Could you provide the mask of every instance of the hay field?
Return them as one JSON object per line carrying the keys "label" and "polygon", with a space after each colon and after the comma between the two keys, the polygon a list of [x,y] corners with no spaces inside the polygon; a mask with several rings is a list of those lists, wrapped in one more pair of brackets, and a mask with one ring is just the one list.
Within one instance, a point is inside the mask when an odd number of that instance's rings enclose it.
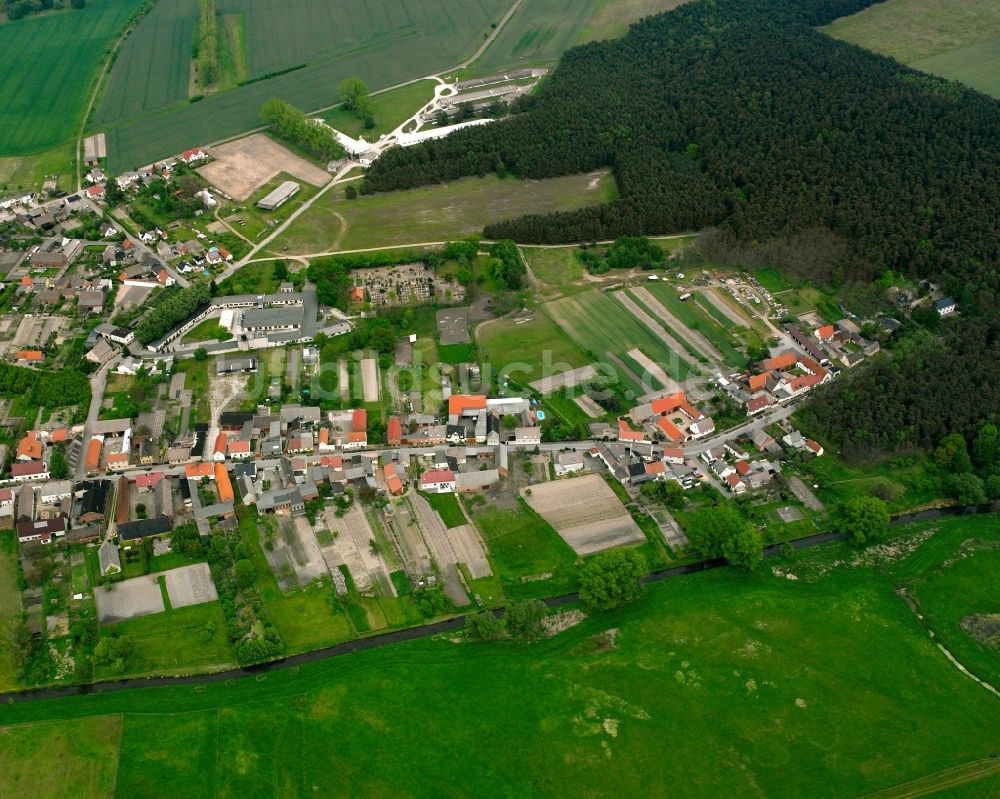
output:
{"label": "hay field", "polygon": [[822,30],[830,35],[891,57],[914,68],[951,80],[958,80],[973,88],[996,97],[1000,97],[1000,5],[992,0],[888,0],[875,4],[856,14],[836,20]]}
{"label": "hay field", "polygon": [[481,58],[475,63],[474,68],[477,73],[486,74],[504,69],[517,69],[555,61],[567,49],[577,43],[584,26],[598,6],[598,0],[525,0]]}
{"label": "hay field", "polygon": [[[177,82],[190,66],[191,38],[180,49],[191,0],[178,0],[182,5],[162,10],[171,21],[161,43],[148,47],[148,61],[144,64],[143,39],[159,39],[155,17],[145,19],[133,35],[137,42],[115,63],[107,92],[91,128],[108,132],[109,167],[113,172],[152,161],[197,145],[203,146],[260,126],[259,110],[264,101],[277,96],[309,112],[339,102],[338,83],[346,77],[360,77],[374,90],[449,68],[476,49],[490,26],[509,5],[505,0],[306,0],[290,5],[279,0],[221,0],[216,7],[221,15],[243,14],[248,80],[241,86],[190,103]],[[172,47],[175,55],[168,68],[162,60]]]}
{"label": "hay field", "polygon": [[610,548],[645,542],[645,536],[601,475],[589,474],[584,476],[534,485],[524,491],[524,497],[529,506],[546,520],[573,549],[580,556],[590,555]]}
{"label": "hay field", "polygon": [[14,23],[0,24],[0,110],[0,154],[7,156],[37,153],[68,142],[73,137],[93,82],[104,59],[106,49],[119,34],[132,14],[142,5],[141,0],[90,0],[84,9],[22,19]]}

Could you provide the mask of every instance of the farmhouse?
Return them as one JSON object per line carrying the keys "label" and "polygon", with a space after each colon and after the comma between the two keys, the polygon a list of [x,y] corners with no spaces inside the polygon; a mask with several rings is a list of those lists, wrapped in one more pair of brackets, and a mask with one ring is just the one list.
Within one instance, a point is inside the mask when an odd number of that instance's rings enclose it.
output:
{"label": "farmhouse", "polygon": [[453,493],[456,489],[456,478],[454,472],[449,469],[432,469],[425,472],[421,475],[419,485],[421,490],[431,493]]}
{"label": "farmhouse", "polygon": [[300,188],[299,184],[293,181],[285,181],[263,198],[257,202],[257,207],[263,210],[272,211],[278,208],[297,193]]}
{"label": "farmhouse", "polygon": [[66,534],[66,522],[65,517],[60,515],[56,517],[34,521],[30,520],[24,520],[16,523],[16,531],[19,542],[24,543],[38,541],[45,545],[51,543],[53,537],[60,537]]}
{"label": "farmhouse", "polygon": [[554,456],[554,471],[557,476],[561,476],[570,473],[580,471],[584,469],[584,457],[582,453],[577,451],[561,452]]}

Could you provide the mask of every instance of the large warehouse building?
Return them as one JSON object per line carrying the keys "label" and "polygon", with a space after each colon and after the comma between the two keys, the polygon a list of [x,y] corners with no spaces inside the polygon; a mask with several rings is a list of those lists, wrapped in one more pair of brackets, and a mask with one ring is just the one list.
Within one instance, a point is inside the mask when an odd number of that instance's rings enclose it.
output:
{"label": "large warehouse building", "polygon": [[285,181],[263,198],[257,202],[257,207],[263,210],[272,211],[276,209],[296,194],[300,188],[299,184],[293,181]]}

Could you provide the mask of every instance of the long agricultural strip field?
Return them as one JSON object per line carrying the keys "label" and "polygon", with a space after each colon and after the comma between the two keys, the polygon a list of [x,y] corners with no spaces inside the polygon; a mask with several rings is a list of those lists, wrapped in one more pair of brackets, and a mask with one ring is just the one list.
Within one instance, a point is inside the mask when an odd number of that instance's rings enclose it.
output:
{"label": "long agricultural strip field", "polygon": [[374,194],[347,201],[341,188],[335,188],[322,197],[270,246],[273,253],[290,255],[413,244],[457,239],[481,231],[487,223],[524,214],[571,210],[604,202],[616,190],[612,174],[603,171],[595,174],[581,174],[535,181],[498,178],[494,176],[464,178],[450,183],[408,190]]}
{"label": "long agricultural strip field", "polygon": [[112,172],[143,164],[196,145],[203,145],[260,126],[259,110],[264,101],[277,96],[308,111],[338,103],[338,82],[349,77],[359,77],[375,90],[446,69],[472,53],[510,4],[504,0],[362,0],[302,0],[292,5],[276,0],[218,0],[219,15],[243,14],[248,81],[244,85],[191,102],[187,96],[194,22],[198,12],[195,0],[166,0],[158,15],[145,19],[124,46],[91,128],[108,132],[109,167]]}
{"label": "long agricultural strip field", "polygon": [[109,46],[122,31],[127,21],[142,4],[142,0],[90,0],[84,9],[73,9],[47,16],[31,18],[0,24],[0,150],[0,157],[34,153],[65,143],[73,138],[91,88]]}
{"label": "long agricultural strip field", "polygon": [[[616,357],[640,377],[644,369],[627,353],[636,347],[663,368],[672,379],[679,382],[686,378],[691,369],[685,353],[677,353],[667,347],[657,335],[636,318],[622,305],[603,292],[595,290],[552,302],[543,306],[546,313],[587,353],[596,361],[608,362],[610,353],[612,365]],[[636,396],[668,387],[660,385],[643,386],[625,372],[621,379]]]}
{"label": "long agricultural strip field", "polygon": [[[995,517],[952,519],[904,533],[870,563],[846,544],[824,546],[750,575],[725,569],[673,578],[647,587],[639,600],[616,612],[594,615],[571,629],[529,647],[423,639],[239,678],[196,685],[173,685],[0,705],[0,796],[93,797],[373,796],[493,796],[501,783],[511,796],[651,796],[650,786],[683,786],[682,795],[694,797],[860,797],[901,786],[895,796],[918,796],[904,784],[959,786],[947,796],[989,796],[997,775],[987,764],[997,745],[996,697],[961,673],[941,652],[895,589],[903,581],[928,604],[932,585],[918,585],[927,576],[951,573],[986,553],[982,549],[952,565],[966,540],[995,541]],[[990,611],[988,589],[997,579],[986,560],[983,572],[963,574],[963,583],[979,580],[981,588],[943,615],[936,608],[928,618],[937,628],[950,618]],[[475,515],[506,523],[510,514],[493,507]],[[533,567],[550,572],[561,563],[538,559]],[[958,586],[941,584],[942,597]]]}

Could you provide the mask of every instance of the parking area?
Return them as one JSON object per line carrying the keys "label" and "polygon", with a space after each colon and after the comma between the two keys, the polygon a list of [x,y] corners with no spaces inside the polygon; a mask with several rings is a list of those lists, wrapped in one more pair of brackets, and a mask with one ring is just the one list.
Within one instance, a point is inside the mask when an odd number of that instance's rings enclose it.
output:
{"label": "parking area", "polygon": [[468,327],[468,308],[449,308],[438,312],[436,318],[441,344],[445,345],[466,343],[470,342]]}

